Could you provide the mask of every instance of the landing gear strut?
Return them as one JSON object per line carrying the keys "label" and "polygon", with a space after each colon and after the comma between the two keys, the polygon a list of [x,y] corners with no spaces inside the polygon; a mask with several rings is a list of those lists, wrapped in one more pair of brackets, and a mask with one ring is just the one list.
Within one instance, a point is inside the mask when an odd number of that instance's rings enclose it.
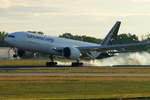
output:
{"label": "landing gear strut", "polygon": [[54,59],[52,54],[50,57],[51,61],[50,62],[46,62],[46,66],[53,67],[57,66],[57,62],[54,62]]}
{"label": "landing gear strut", "polygon": [[72,62],[72,66],[75,67],[75,66],[80,67],[78,66],[83,66],[83,63],[79,61],[81,60],[78,59],[77,62]]}
{"label": "landing gear strut", "polygon": [[[56,67],[57,66],[57,62],[54,62],[54,58],[52,54],[50,57],[51,61],[50,62],[46,62],[46,66],[51,67]],[[70,66],[76,67],[83,66],[83,63],[81,62],[80,61],[78,58],[77,62],[72,62],[72,65]]]}

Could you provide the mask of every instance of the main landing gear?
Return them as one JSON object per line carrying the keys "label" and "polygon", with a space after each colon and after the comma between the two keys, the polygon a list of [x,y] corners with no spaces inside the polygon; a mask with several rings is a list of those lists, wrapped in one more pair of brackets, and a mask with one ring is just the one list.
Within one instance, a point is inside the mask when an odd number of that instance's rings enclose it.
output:
{"label": "main landing gear", "polygon": [[83,66],[83,63],[81,62],[80,61],[78,58],[77,62],[72,62],[72,66],[74,67],[77,66],[75,67]]}
{"label": "main landing gear", "polygon": [[53,67],[57,66],[57,62],[54,62],[54,59],[52,54],[50,57],[51,61],[50,62],[46,62],[46,66]]}
{"label": "main landing gear", "polygon": [[[54,58],[52,54],[50,57],[51,61],[50,62],[46,62],[46,66],[51,67],[57,67],[57,62],[54,62]],[[72,62],[71,66],[74,67],[84,66],[83,65],[82,61],[81,63],[79,59],[78,58],[77,62]]]}

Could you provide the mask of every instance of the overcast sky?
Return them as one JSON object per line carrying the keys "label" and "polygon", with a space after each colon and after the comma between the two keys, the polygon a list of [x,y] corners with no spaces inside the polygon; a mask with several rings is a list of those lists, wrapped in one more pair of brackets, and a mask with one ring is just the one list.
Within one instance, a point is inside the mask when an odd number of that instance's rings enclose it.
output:
{"label": "overcast sky", "polygon": [[53,35],[57,36],[65,32],[69,32],[80,35],[85,35],[94,36],[98,38],[103,38],[105,35],[116,21],[118,20],[122,21],[122,25],[120,30],[119,33],[126,33],[130,32],[135,34],[140,35],[146,34],[150,32],[150,0],[0,0],[0,31],[6,31],[10,32],[21,31],[26,31],[31,30],[42,31],[46,33],[46,34]]}

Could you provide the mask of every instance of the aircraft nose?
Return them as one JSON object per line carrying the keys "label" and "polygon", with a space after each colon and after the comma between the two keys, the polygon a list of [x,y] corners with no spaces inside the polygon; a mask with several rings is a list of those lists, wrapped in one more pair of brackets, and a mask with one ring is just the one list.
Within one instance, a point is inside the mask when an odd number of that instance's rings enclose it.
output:
{"label": "aircraft nose", "polygon": [[8,42],[8,38],[7,35],[4,39],[5,42]]}
{"label": "aircraft nose", "polygon": [[9,44],[10,42],[11,44],[12,40],[10,37],[6,36],[4,39],[5,42]]}

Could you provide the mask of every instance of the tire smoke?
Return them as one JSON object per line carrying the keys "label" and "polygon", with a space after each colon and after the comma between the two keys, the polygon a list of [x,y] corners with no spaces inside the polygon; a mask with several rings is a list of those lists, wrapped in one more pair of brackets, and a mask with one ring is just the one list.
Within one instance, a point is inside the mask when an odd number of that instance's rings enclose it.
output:
{"label": "tire smoke", "polygon": [[111,57],[106,59],[96,60],[90,62],[89,65],[100,66],[105,66],[120,65],[150,65],[150,53],[144,52],[140,53],[128,53],[120,54],[117,56]]}

